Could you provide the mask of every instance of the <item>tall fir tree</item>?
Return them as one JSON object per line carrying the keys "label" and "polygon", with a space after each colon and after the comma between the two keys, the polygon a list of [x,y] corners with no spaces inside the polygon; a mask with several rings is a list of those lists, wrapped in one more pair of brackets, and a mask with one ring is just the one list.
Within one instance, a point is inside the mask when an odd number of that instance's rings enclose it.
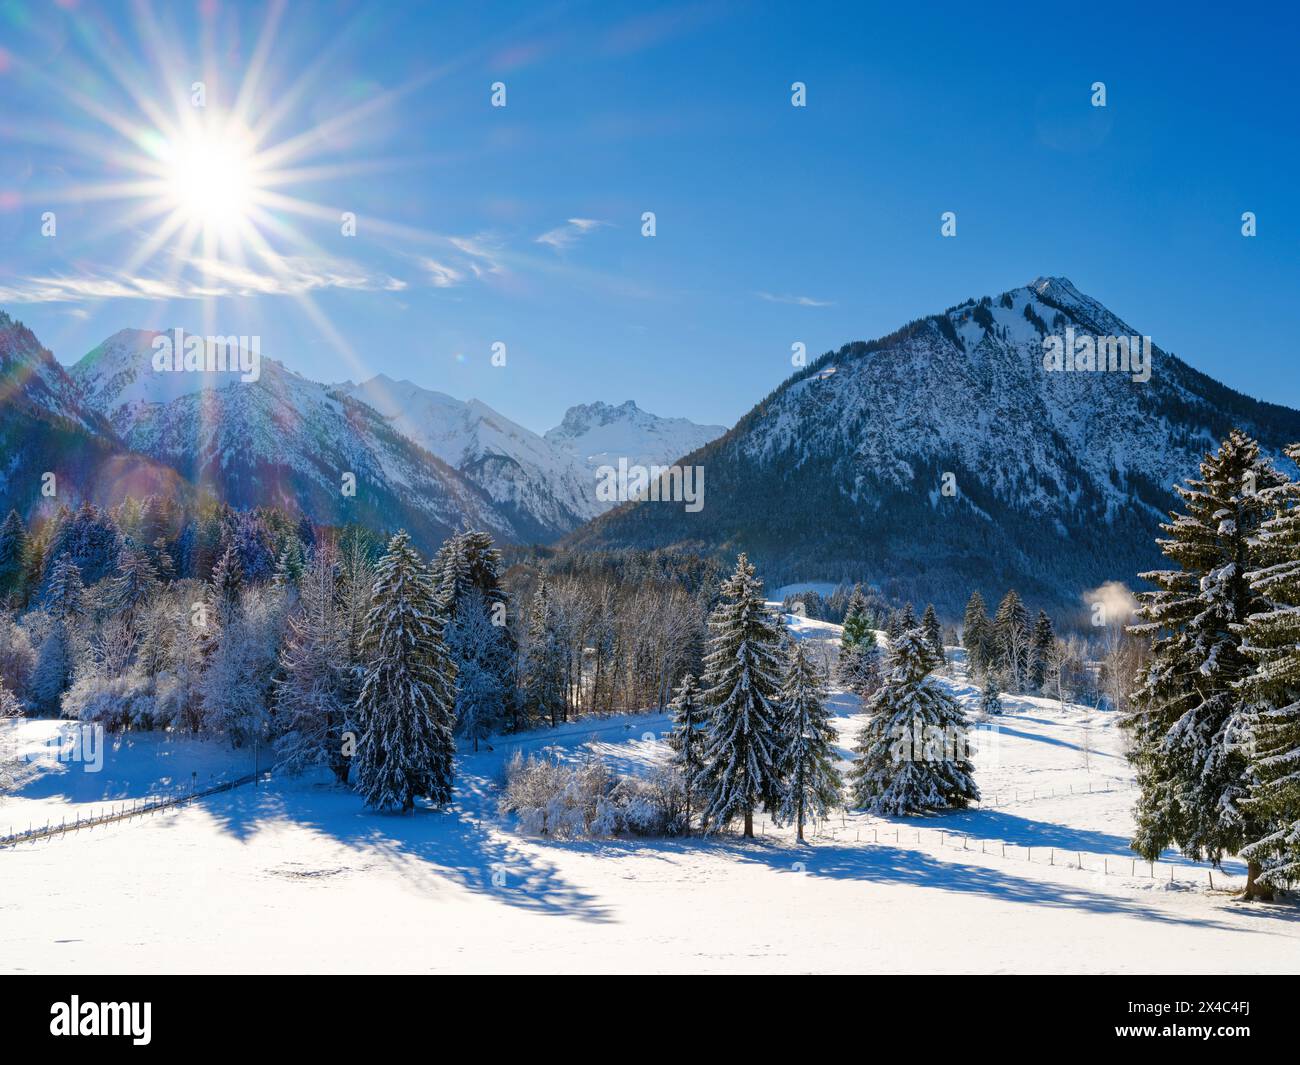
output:
{"label": "tall fir tree", "polygon": [[350,765],[345,749],[345,733],[350,730],[352,707],[349,702],[347,633],[341,619],[337,559],[331,544],[318,546],[298,583],[298,602],[287,623],[287,630],[280,656],[281,670],[274,689],[281,733],[275,742],[280,766],[292,774],[314,766],[328,766],[339,783],[346,784]]}
{"label": "tall fir tree", "polygon": [[737,817],[743,818],[745,837],[753,837],[753,812],[762,806],[772,810],[780,796],[779,766],[780,732],[779,690],[781,681],[780,626],[766,606],[762,582],[743,552],[732,575],[721,585],[721,599],[709,617],[710,645],[705,661],[703,702],[707,718],[703,767],[698,778],[703,805],[703,819],[706,829],[720,830]]}
{"label": "tall fir tree", "polygon": [[[1254,667],[1241,684],[1247,709],[1250,792],[1244,804],[1261,824],[1259,837],[1242,849],[1244,857],[1259,864],[1258,880],[1269,887],[1280,888],[1300,883],[1300,482],[1288,479],[1284,484],[1264,490],[1264,501],[1273,513],[1261,527],[1258,538],[1258,564],[1247,575],[1252,591],[1268,600],[1268,608],[1251,614],[1238,630],[1243,637],[1242,650]],[[1289,458],[1300,465],[1300,443],[1286,449]]]}
{"label": "tall fir tree", "polygon": [[79,623],[85,612],[84,592],[81,574],[70,553],[66,551],[53,562],[45,590],[44,606],[51,619],[50,627],[39,648],[31,682],[31,690],[37,709],[44,713],[58,713],[61,696],[71,683],[74,665],[81,642],[79,638]]}
{"label": "tall fir tree", "polygon": [[523,669],[523,698],[526,715],[532,721],[547,721],[554,727],[565,717],[567,710],[565,694],[565,653],[557,638],[555,613],[547,579],[542,575],[531,604]]}
{"label": "tall fir tree", "polygon": [[25,525],[16,510],[11,510],[0,528],[0,600],[20,592],[25,583],[27,543],[28,539]]}
{"label": "tall fir tree", "polygon": [[1056,637],[1051,620],[1045,611],[1040,609],[1035,622],[1031,640],[1029,671],[1029,685],[1034,692],[1042,690],[1047,670],[1056,641]]}
{"label": "tall fir tree", "polygon": [[842,646],[848,647],[853,645],[871,631],[871,623],[870,608],[859,586],[855,585],[845,608],[843,623]]}
{"label": "tall fir tree", "polygon": [[685,831],[690,833],[694,809],[695,781],[702,767],[702,711],[699,686],[694,674],[687,672],[679,685],[669,706],[672,716],[673,726],[668,738],[668,743],[673,753],[670,763],[680,775],[683,782]]}
{"label": "tall fir tree", "polygon": [[934,655],[935,663],[935,668],[939,668],[947,663],[943,642],[942,628],[939,621],[933,604],[928,604],[923,615],[921,625],[926,638],[926,642]]}
{"label": "tall fir tree", "polygon": [[994,650],[992,663],[995,669],[1003,674],[1013,691],[1022,691],[1028,679],[1032,640],[1032,631],[1028,613],[1016,591],[1012,588],[1006,594],[999,605],[992,624],[992,634]]}
{"label": "tall fir tree", "polygon": [[782,797],[777,813],[778,822],[797,826],[797,841],[804,842],[804,825],[809,818],[821,820],[842,801],[843,783],[835,764],[834,744],[838,737],[827,708],[823,681],[815,665],[809,658],[801,641],[792,640],[787,651],[781,697],[782,750],[781,755]]}
{"label": "tall fir tree", "polygon": [[[1164,555],[1179,568],[1141,574],[1158,589],[1139,594],[1139,619],[1130,631],[1152,637],[1151,656],[1125,722],[1132,736],[1129,756],[1135,767],[1140,791],[1135,811],[1137,826],[1132,848],[1151,861],[1173,843],[1187,856],[1218,862],[1261,835],[1245,800],[1250,770],[1241,736],[1245,708],[1240,683],[1252,669],[1236,627],[1252,614],[1268,612],[1269,602],[1250,586],[1247,574],[1257,566],[1256,537],[1267,515],[1264,490],[1278,484],[1278,477],[1260,458],[1257,443],[1235,428],[1215,453],[1202,460],[1199,477],[1175,488],[1185,508],[1160,527],[1168,536],[1157,541]],[[1257,881],[1262,867],[1257,859],[1249,859],[1246,898],[1267,893]]]}
{"label": "tall fir tree", "polygon": [[962,644],[966,654],[966,662],[969,675],[975,677],[986,672],[991,641],[990,623],[985,602],[978,591],[973,591],[965,608],[962,630]]}
{"label": "tall fir tree", "polygon": [[914,630],[903,634],[888,651],[884,686],[866,703],[867,721],[858,738],[857,758],[850,771],[854,804],[874,814],[895,815],[964,807],[980,797],[967,751],[968,723],[961,706],[931,676],[932,657],[922,634]]}
{"label": "tall fir tree", "polygon": [[363,644],[367,657],[367,671],[357,703],[357,716],[361,733],[356,752],[356,784],[369,806],[413,810],[416,797],[425,796],[438,806],[450,802],[453,784],[455,679],[454,667],[443,642],[444,619],[439,615],[437,599],[428,571],[402,530],[390,540],[386,554],[379,561]]}

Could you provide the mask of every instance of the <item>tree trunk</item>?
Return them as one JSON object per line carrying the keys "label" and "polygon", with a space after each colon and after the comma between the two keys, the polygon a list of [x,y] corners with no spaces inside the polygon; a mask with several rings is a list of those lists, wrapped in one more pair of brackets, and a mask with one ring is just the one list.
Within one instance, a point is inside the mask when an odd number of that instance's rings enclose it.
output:
{"label": "tree trunk", "polygon": [[1263,901],[1273,901],[1274,896],[1271,888],[1266,885],[1257,882],[1259,874],[1262,870],[1259,861],[1248,861],[1248,871],[1246,887],[1241,897],[1243,901],[1249,901],[1257,899]]}
{"label": "tree trunk", "polygon": [[799,843],[804,843],[804,818],[802,810],[800,810],[798,818],[797,839]]}
{"label": "tree trunk", "polygon": [[753,829],[753,817],[752,810],[746,808],[744,819],[744,827],[743,836],[747,838],[753,838],[754,834]]}

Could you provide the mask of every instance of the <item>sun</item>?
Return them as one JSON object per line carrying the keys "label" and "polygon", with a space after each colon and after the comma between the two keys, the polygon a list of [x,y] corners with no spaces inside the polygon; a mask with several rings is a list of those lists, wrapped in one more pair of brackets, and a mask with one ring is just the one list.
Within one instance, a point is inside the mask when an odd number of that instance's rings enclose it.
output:
{"label": "sun", "polygon": [[247,223],[258,192],[258,165],[252,138],[234,123],[216,128],[200,127],[187,130],[168,143],[162,154],[165,193],[175,211],[186,221],[206,231],[225,235],[237,231]]}

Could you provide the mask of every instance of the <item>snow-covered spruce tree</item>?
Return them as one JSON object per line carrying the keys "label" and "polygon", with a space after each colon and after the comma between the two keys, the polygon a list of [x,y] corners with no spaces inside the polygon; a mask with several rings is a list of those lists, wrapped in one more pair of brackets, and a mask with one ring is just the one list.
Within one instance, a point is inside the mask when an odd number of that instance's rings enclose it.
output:
{"label": "snow-covered spruce tree", "polygon": [[[1151,657],[1124,722],[1132,737],[1129,755],[1141,790],[1135,809],[1137,826],[1132,848],[1151,861],[1173,843],[1187,856],[1217,862],[1264,834],[1243,802],[1250,780],[1245,745],[1239,742],[1246,710],[1239,683],[1252,669],[1234,625],[1269,609],[1268,601],[1251,588],[1247,575],[1257,564],[1256,536],[1268,513],[1263,491],[1280,480],[1260,458],[1257,444],[1239,430],[1233,430],[1215,453],[1201,461],[1199,477],[1175,488],[1186,509],[1161,526],[1167,536],[1157,541],[1164,555],[1179,568],[1141,574],[1158,589],[1139,594],[1138,621],[1129,630],[1153,638]],[[1265,893],[1257,881],[1262,868],[1257,860],[1248,860],[1247,899]]]}
{"label": "snow-covered spruce tree", "polygon": [[455,617],[446,628],[447,649],[457,667],[456,696],[456,732],[472,741],[476,752],[480,742],[505,724],[506,713],[512,693],[504,678],[510,677],[514,652],[505,635],[505,627],[493,624],[486,601],[481,591],[471,586],[464,596]]}
{"label": "snow-covered spruce tree", "polygon": [[444,618],[438,614],[436,596],[428,572],[403,530],[393,536],[378,567],[363,645],[368,656],[367,673],[356,705],[361,733],[356,755],[356,786],[371,807],[413,810],[416,797],[426,796],[438,806],[451,800],[453,778],[455,681],[454,668],[443,641]]}
{"label": "snow-covered spruce tree", "polygon": [[992,666],[1003,674],[1014,692],[1023,692],[1028,677],[1032,632],[1028,613],[1017,593],[1012,588],[1005,595],[998,608],[992,624],[994,650]]}
{"label": "snow-covered spruce tree", "polygon": [[145,552],[129,546],[123,546],[119,551],[117,576],[113,579],[106,604],[110,609],[123,615],[129,624],[134,624],[137,613],[144,609],[157,590],[158,581],[156,571]]}
{"label": "snow-covered spruce tree", "polygon": [[852,645],[846,646],[842,644],[836,667],[836,680],[848,690],[864,699],[874,693],[881,683],[880,665],[881,655],[873,629],[866,629],[864,634]]}
{"label": "snow-covered spruce tree", "polygon": [[28,540],[26,528],[16,510],[11,510],[0,528],[0,600],[19,592],[25,582],[27,544]]}
{"label": "snow-covered spruce tree", "polygon": [[[1300,883],[1300,482],[1291,480],[1264,491],[1265,501],[1274,514],[1261,527],[1258,538],[1258,565],[1247,573],[1252,591],[1268,599],[1268,609],[1251,614],[1238,630],[1243,637],[1242,650],[1256,668],[1242,680],[1241,691],[1248,713],[1251,791],[1243,803],[1265,827],[1263,835],[1243,848],[1242,855],[1259,865],[1258,881],[1272,887],[1286,887]],[[1300,464],[1300,444],[1294,444],[1285,453]]]}
{"label": "snow-covered spruce tree", "polygon": [[211,581],[216,595],[218,614],[224,619],[227,614],[233,612],[243,585],[243,572],[235,546],[231,544],[226,547],[213,568]]}
{"label": "snow-covered spruce tree", "polygon": [[279,767],[294,774],[313,766],[329,766],[338,782],[346,785],[350,765],[344,749],[344,732],[349,731],[352,706],[348,703],[347,666],[347,633],[341,622],[336,552],[329,542],[318,545],[297,583],[299,603],[289,616],[274,690],[279,734],[275,743]]}
{"label": "snow-covered spruce tree", "polygon": [[854,804],[874,814],[893,815],[964,807],[980,797],[967,751],[968,723],[961,706],[930,676],[932,659],[922,632],[912,629],[893,643],[887,656],[884,685],[863,707],[869,718],[858,738],[857,759],[849,772]]}
{"label": "snow-covered spruce tree", "polygon": [[43,603],[50,619],[49,628],[39,648],[31,682],[31,692],[36,708],[42,713],[58,713],[61,695],[69,686],[81,643],[78,626],[85,612],[84,593],[80,571],[73,562],[70,553],[64,552],[53,564],[46,586]]}
{"label": "snow-covered spruce tree", "polygon": [[797,825],[797,840],[804,843],[804,825],[809,818],[822,819],[842,801],[843,782],[836,767],[833,745],[837,739],[826,704],[822,678],[805,651],[802,641],[793,640],[787,651],[784,679],[780,694],[782,735],[780,769],[783,782],[781,801],[776,815],[780,823]]}
{"label": "snow-covered spruce tree", "polygon": [[0,679],[0,719],[22,716],[24,709],[22,704],[8,687]]}
{"label": "snow-covered spruce tree", "polygon": [[553,728],[566,715],[565,686],[566,655],[557,638],[555,613],[547,580],[543,574],[535,592],[530,611],[523,668],[523,697],[526,719],[530,722],[548,721]]}
{"label": "snow-covered spruce tree", "polygon": [[753,813],[756,808],[774,809],[780,798],[779,766],[780,742],[779,688],[782,674],[779,622],[767,610],[762,583],[745,554],[740,554],[735,571],[721,586],[721,600],[709,616],[710,644],[706,657],[702,700],[707,718],[703,765],[696,781],[701,795],[704,829],[718,831],[737,817],[743,817],[745,837],[753,837]]}
{"label": "snow-covered spruce tree", "polygon": [[870,626],[870,620],[867,615],[867,604],[861,593],[856,591],[850,601],[843,623],[841,643],[841,648],[851,648],[861,640],[868,639],[871,644],[875,643],[874,633]]}
{"label": "snow-covered spruce tree", "polygon": [[965,609],[962,630],[962,644],[966,652],[966,660],[968,672],[971,677],[976,677],[985,671],[991,643],[990,621],[988,617],[985,602],[978,591],[974,591],[970,597]]}
{"label": "snow-covered spruce tree", "polygon": [[981,698],[980,711],[983,716],[998,716],[1002,714],[1004,709],[1000,697],[1000,690],[996,675],[990,670],[986,675],[985,683]]}
{"label": "snow-covered spruce tree", "polygon": [[1035,623],[1031,641],[1029,672],[1029,683],[1031,690],[1037,692],[1041,690],[1045,681],[1048,666],[1056,640],[1054,629],[1050,617],[1041,608]]}
{"label": "snow-covered spruce tree", "polygon": [[667,741],[673,752],[670,764],[681,776],[684,795],[684,831],[690,833],[693,813],[694,782],[703,764],[702,745],[703,735],[701,731],[702,711],[698,682],[693,674],[687,673],[676,690],[669,707],[672,714],[673,726]]}
{"label": "snow-covered spruce tree", "polygon": [[935,657],[935,669],[947,664],[943,642],[942,628],[939,622],[933,604],[928,604],[924,612],[921,625],[926,636],[926,640]]}

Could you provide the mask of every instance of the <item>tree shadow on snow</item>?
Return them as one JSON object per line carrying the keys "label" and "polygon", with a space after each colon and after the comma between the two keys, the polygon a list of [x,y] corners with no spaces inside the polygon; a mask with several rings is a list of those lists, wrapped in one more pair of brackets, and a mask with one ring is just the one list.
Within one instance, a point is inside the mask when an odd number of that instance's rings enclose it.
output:
{"label": "tree shadow on snow", "polygon": [[258,846],[256,835],[265,828],[291,826],[328,837],[352,852],[343,862],[344,870],[363,876],[374,869],[396,874],[419,893],[435,900],[450,885],[492,897],[504,904],[536,912],[600,922],[614,920],[608,908],[564,879],[557,866],[525,851],[465,810],[455,807],[441,811],[424,806],[408,814],[375,811],[365,807],[356,792],[337,786],[297,780],[264,789],[245,788],[204,801],[203,810],[225,831],[251,846]]}

